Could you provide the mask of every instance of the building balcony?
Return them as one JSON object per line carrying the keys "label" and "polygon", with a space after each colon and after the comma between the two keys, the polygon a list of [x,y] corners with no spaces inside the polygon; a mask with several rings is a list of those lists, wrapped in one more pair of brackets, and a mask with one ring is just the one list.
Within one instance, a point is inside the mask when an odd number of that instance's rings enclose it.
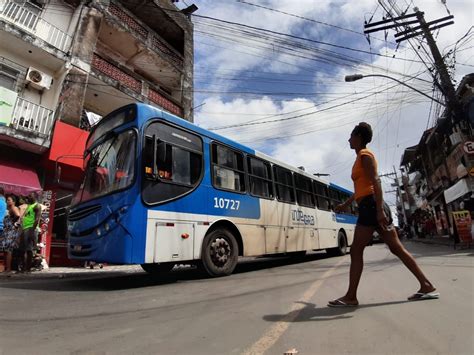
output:
{"label": "building balcony", "polygon": [[0,3],[0,19],[13,25],[24,31],[30,33],[54,47],[65,53],[69,49],[72,39],[69,35],[55,26],[41,18],[41,16],[31,11],[22,5],[10,0],[2,0]]}
{"label": "building balcony", "polygon": [[[120,100],[105,112],[96,111],[101,114],[105,114],[118,107],[115,105],[122,103],[120,106],[128,103],[125,96],[129,96],[129,99],[133,98],[133,101],[147,102],[153,105],[156,105],[178,116],[182,117],[183,113],[183,108],[168,95],[157,88],[152,88],[148,82],[138,77],[124,68],[121,68],[98,55],[94,54],[92,62],[92,72],[96,80],[91,80],[88,86],[88,90],[93,96],[86,94],[86,99],[91,100],[91,107],[100,107],[100,102],[94,102],[98,96],[102,97],[106,90],[120,91],[117,93],[109,92],[107,96],[110,97],[106,100],[110,102]],[[95,92],[98,86],[98,92]],[[102,84],[107,83],[107,85]]]}
{"label": "building balcony", "polygon": [[54,121],[54,111],[20,97],[14,99],[16,95],[6,95],[3,91],[0,100],[2,102],[3,114],[0,124],[0,141],[5,144],[28,151],[36,153],[41,153],[48,149]]}
{"label": "building balcony", "polygon": [[22,98],[18,98],[14,108],[11,125],[14,129],[40,134],[44,136],[50,136],[54,120],[54,111],[28,101],[28,100]]}
{"label": "building balcony", "polygon": [[100,28],[96,49],[96,53],[110,57],[115,61],[123,64],[129,69],[156,85],[171,93],[174,99],[181,101],[183,94],[179,89],[182,85],[184,70],[184,58],[182,54],[156,32],[146,24],[142,22],[142,18],[116,2],[111,2],[104,12],[105,17]]}
{"label": "building balcony", "polygon": [[183,56],[160,36],[152,30],[147,28],[146,25],[141,24],[120,5],[114,2],[111,2],[108,8],[108,13],[117,19],[124,26],[128,27],[131,33],[145,41],[157,53],[165,57],[176,66],[181,69],[183,65]]}

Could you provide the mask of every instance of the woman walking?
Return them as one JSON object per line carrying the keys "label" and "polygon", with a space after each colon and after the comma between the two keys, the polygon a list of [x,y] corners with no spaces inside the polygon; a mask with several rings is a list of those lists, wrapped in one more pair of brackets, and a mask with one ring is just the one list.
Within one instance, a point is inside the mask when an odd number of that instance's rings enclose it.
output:
{"label": "woman walking", "polygon": [[12,254],[14,249],[18,247],[20,231],[21,231],[19,224],[20,212],[16,204],[16,199],[14,195],[8,195],[6,199],[7,209],[7,213],[4,218],[3,221],[4,226],[2,243],[5,256],[5,268],[4,272],[11,272],[12,258]]}
{"label": "woman walking", "polygon": [[439,294],[436,289],[423,273],[412,256],[401,243],[392,222],[390,209],[383,199],[380,179],[377,172],[377,162],[373,153],[365,147],[372,141],[372,129],[368,123],[360,122],[353,130],[349,140],[350,148],[355,150],[357,157],[353,166],[351,178],[354,182],[355,193],[343,204],[336,206],[335,211],[340,212],[344,210],[355,200],[358,204],[359,214],[355,230],[353,243],[350,249],[351,258],[349,286],[345,295],[328,303],[328,307],[353,307],[358,305],[357,290],[363,268],[363,251],[372,238],[374,231],[377,231],[392,253],[398,257],[420,282],[420,289],[407,300],[419,300],[439,298]]}

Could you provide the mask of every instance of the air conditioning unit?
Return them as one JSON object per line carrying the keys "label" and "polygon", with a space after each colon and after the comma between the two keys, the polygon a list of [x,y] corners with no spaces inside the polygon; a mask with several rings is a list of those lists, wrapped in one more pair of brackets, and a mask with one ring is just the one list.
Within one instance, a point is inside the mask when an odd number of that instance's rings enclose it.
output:
{"label": "air conditioning unit", "polygon": [[31,86],[39,90],[48,89],[50,88],[52,82],[52,78],[51,76],[32,67],[30,67],[27,73],[26,80]]}

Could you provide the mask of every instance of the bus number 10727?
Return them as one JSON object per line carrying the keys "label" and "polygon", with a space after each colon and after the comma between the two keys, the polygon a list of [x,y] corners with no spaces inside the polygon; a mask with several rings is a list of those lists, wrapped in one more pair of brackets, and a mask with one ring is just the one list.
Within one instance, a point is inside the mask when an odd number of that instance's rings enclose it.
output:
{"label": "bus number 10727", "polygon": [[240,205],[240,201],[231,199],[221,198],[214,197],[214,208],[222,209],[239,210]]}

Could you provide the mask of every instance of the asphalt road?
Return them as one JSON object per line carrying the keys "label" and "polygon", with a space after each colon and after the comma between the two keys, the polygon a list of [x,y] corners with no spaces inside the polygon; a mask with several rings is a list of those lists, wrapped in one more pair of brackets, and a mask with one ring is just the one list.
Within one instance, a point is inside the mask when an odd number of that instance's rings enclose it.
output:
{"label": "asphalt road", "polygon": [[406,245],[441,292],[440,300],[409,302],[405,299],[418,288],[417,282],[399,261],[394,258],[382,243],[368,248],[365,255],[366,264],[359,291],[360,307],[347,309],[326,308],[327,301],[342,295],[347,288],[349,257],[329,258],[323,253],[310,254],[300,261],[284,258],[266,258],[242,261],[233,276],[210,280],[194,270],[178,271],[159,281],[142,272],[124,273],[97,273],[64,278],[0,278],[0,354],[205,354],[282,354],[293,348],[300,354],[473,354],[474,292],[474,253],[472,249],[456,251],[444,246],[410,243]]}

